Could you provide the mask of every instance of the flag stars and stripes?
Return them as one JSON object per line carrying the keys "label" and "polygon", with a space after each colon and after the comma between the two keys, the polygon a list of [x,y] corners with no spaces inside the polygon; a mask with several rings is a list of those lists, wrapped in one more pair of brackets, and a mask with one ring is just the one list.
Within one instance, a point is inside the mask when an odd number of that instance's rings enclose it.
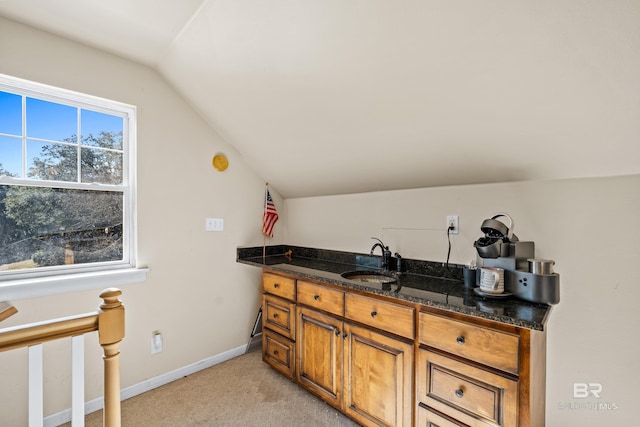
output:
{"label": "flag stars and stripes", "polygon": [[273,237],[273,230],[274,226],[278,219],[278,214],[275,205],[267,187],[265,198],[265,204],[263,217],[262,232],[265,236],[269,237]]}

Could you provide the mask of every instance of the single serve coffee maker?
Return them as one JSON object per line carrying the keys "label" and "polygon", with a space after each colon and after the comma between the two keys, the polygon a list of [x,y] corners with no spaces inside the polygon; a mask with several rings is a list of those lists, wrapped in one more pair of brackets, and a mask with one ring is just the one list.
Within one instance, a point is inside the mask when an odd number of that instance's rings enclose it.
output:
{"label": "single serve coffee maker", "polygon": [[[477,264],[478,268],[498,268],[504,270],[504,293],[513,295],[521,299],[536,303],[551,304],[557,304],[560,298],[559,289],[559,275],[553,272],[554,261],[535,258],[535,242],[521,242],[513,232],[513,220],[507,213],[498,213],[491,218],[483,221],[481,228],[484,236],[475,241],[474,246],[478,253]],[[498,218],[505,218],[510,222],[508,226]],[[479,273],[476,280],[479,280]]]}

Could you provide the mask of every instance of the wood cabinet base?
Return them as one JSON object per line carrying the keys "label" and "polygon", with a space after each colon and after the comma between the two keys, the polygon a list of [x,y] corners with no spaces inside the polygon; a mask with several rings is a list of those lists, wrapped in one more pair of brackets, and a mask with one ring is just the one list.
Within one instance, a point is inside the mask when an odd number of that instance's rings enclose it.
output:
{"label": "wood cabinet base", "polygon": [[530,329],[433,307],[416,304],[289,275],[265,273],[263,277],[263,361],[363,426],[478,427],[535,427],[545,425],[546,332]]}

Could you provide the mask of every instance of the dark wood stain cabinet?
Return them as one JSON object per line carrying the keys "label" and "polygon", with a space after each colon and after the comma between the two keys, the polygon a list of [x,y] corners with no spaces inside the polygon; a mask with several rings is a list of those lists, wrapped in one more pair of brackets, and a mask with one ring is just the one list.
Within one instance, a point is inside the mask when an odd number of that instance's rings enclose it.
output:
{"label": "dark wood stain cabinet", "polygon": [[263,361],[364,426],[506,426],[544,426],[546,333],[462,314],[294,276],[264,271],[263,276]]}

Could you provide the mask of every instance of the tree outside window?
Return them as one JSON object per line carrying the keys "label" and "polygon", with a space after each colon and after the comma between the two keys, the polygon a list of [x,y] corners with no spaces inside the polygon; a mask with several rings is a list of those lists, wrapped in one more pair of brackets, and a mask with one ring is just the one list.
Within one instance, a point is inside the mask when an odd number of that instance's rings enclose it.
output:
{"label": "tree outside window", "polygon": [[2,84],[0,79],[0,275],[19,272],[52,271],[89,266],[131,264],[130,238],[132,231],[131,213],[133,182],[128,164],[132,141],[129,130],[134,110],[103,100],[92,105],[93,98],[76,95],[68,98],[49,91],[40,97],[34,91]]}

